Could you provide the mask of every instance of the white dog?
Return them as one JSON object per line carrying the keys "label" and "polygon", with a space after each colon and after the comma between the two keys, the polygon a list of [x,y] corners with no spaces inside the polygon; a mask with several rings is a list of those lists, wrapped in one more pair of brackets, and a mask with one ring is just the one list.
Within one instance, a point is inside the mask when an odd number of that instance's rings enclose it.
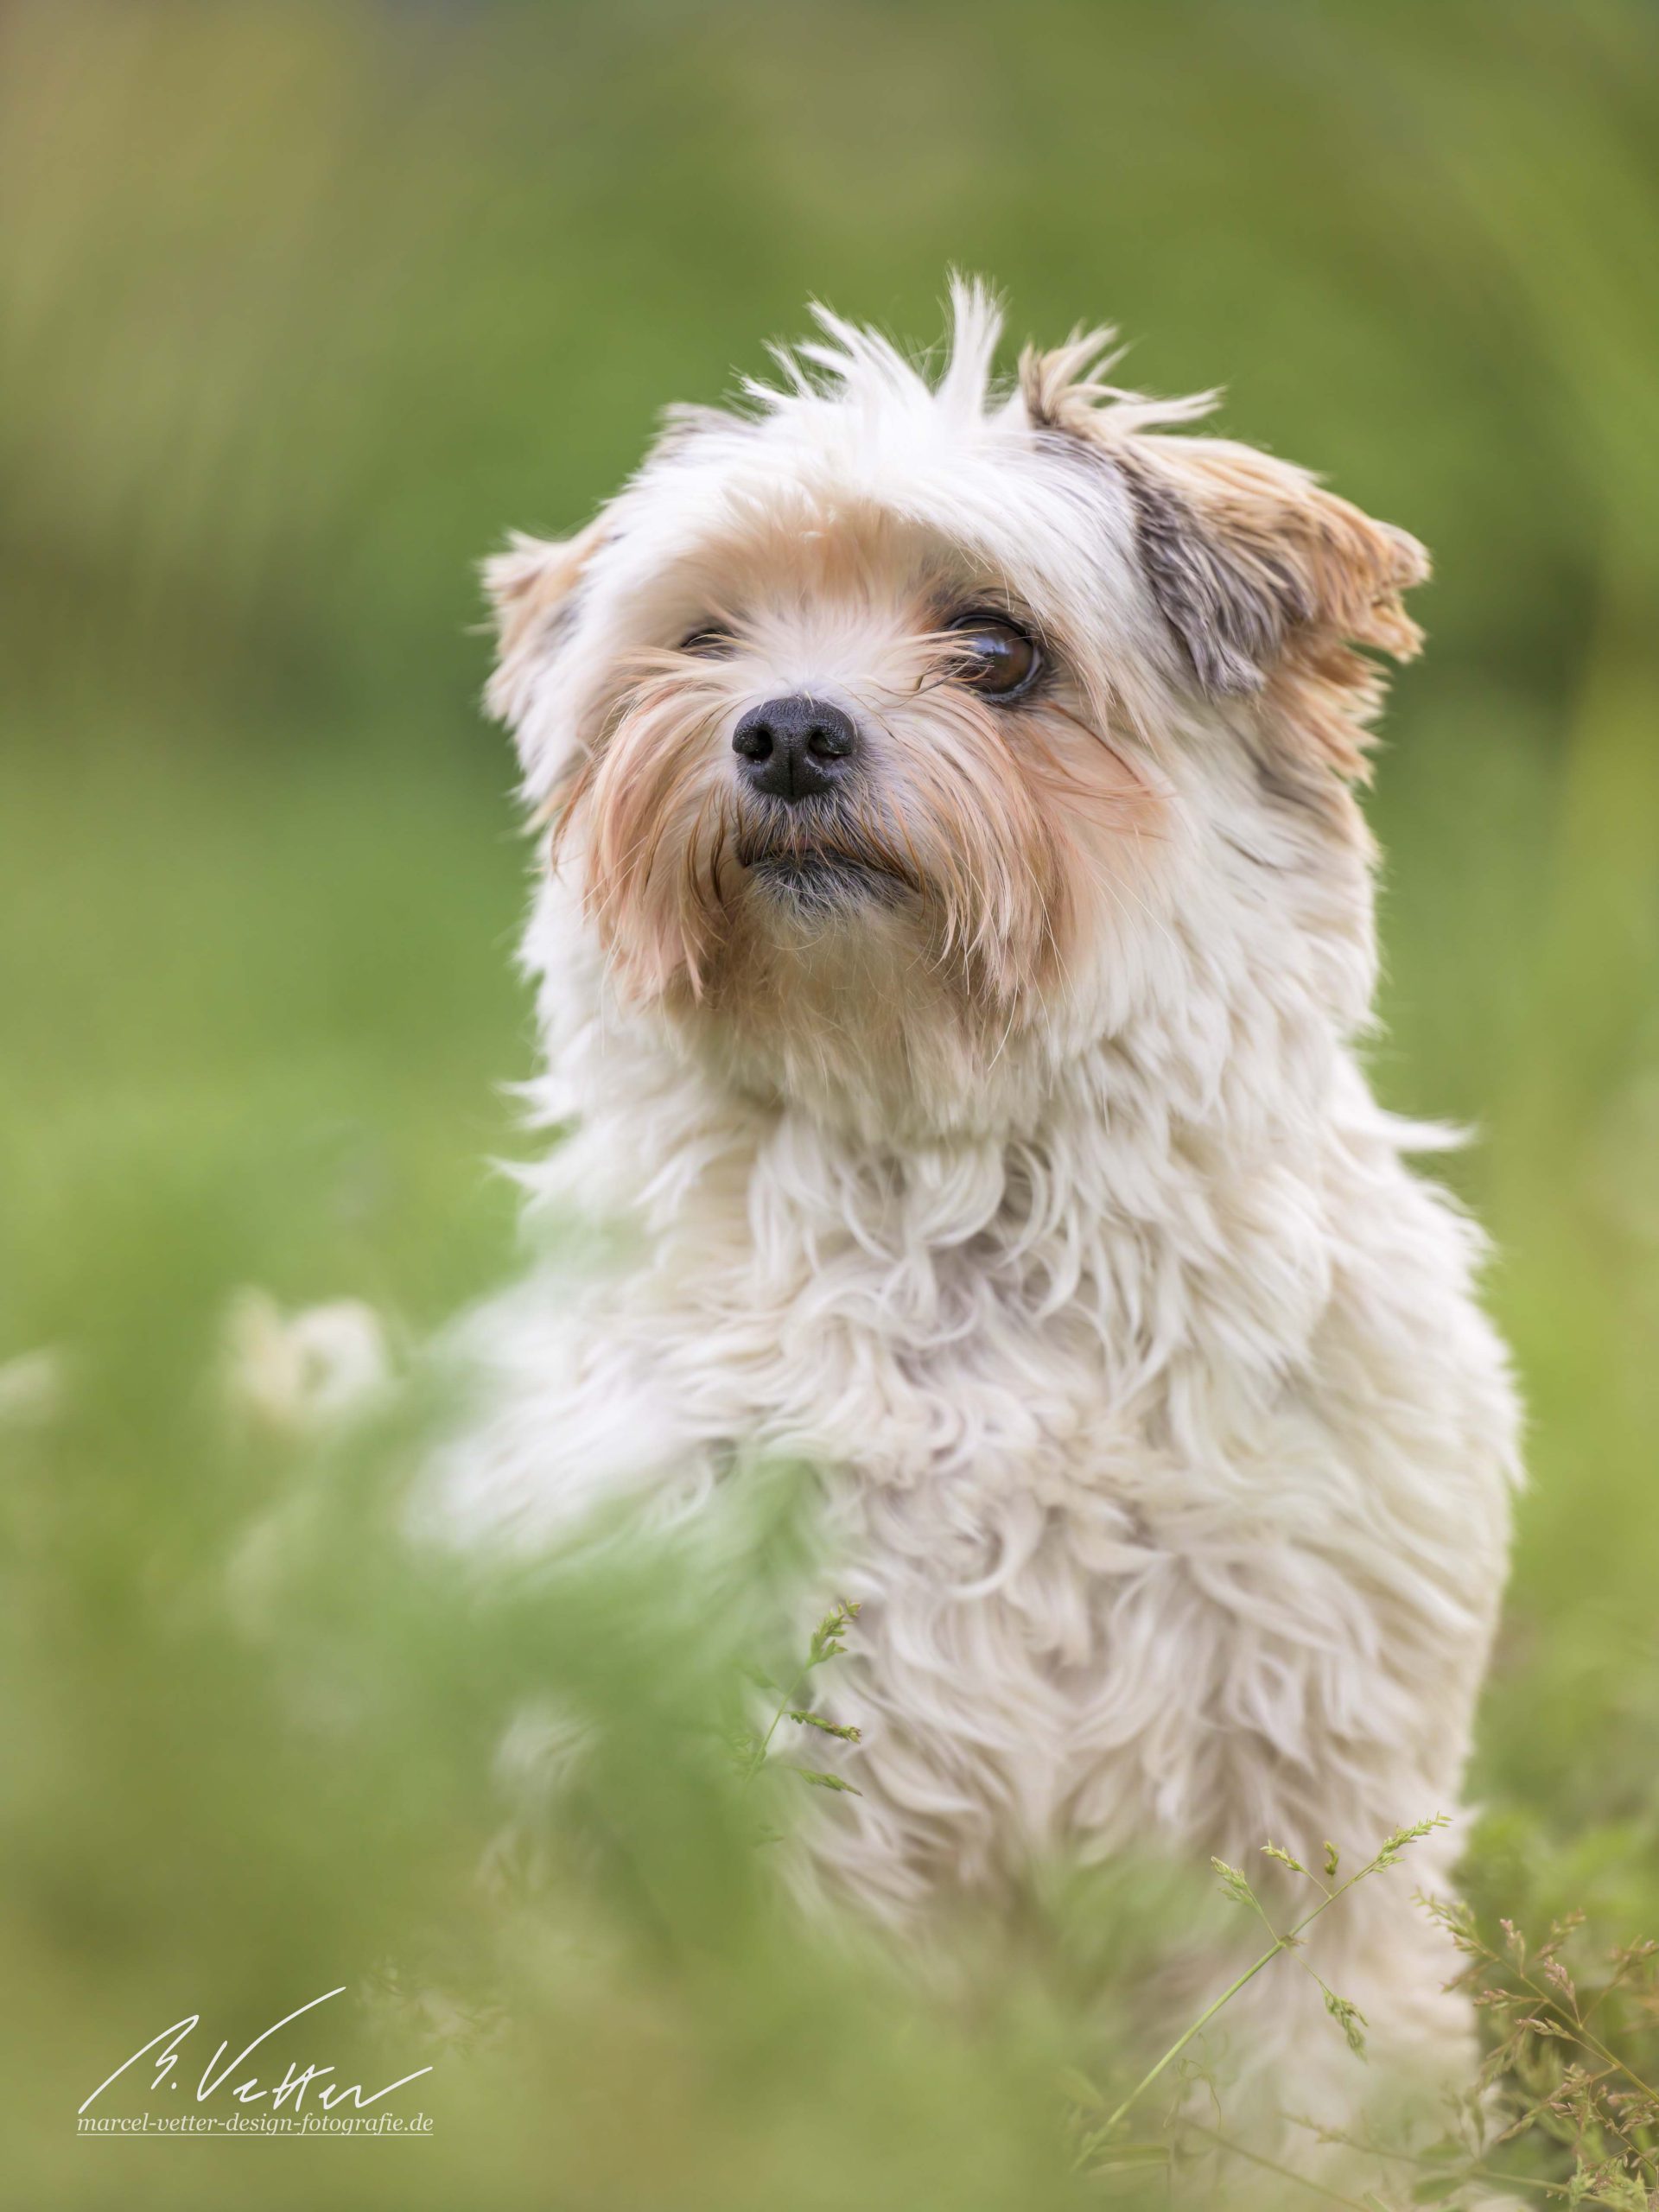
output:
{"label": "white dog", "polygon": [[[976,288],[957,286],[950,355],[936,376],[834,316],[732,410],[677,410],[638,476],[568,543],[519,539],[488,569],[501,645],[490,702],[517,732],[529,800],[552,840],[526,943],[546,1041],[538,1114],[567,1131],[536,1176],[543,1200],[637,1232],[590,1281],[534,1280],[482,1318],[496,1413],[448,1465],[447,1507],[460,1527],[540,1545],[598,1497],[695,1506],[744,1441],[807,1455],[821,1468],[845,1549],[836,1583],[863,1606],[834,1695],[864,1735],[815,1844],[835,1880],[887,1916],[1006,1882],[1036,1854],[1147,1846],[1252,1861],[1262,1840],[1363,1859],[1395,1827],[1454,1803],[1503,1578],[1517,1418],[1503,1354],[1472,1293],[1478,1237],[1402,1154],[1434,1139],[1378,1109],[1355,1057],[1374,990],[1373,851],[1352,796],[1382,678],[1355,644],[1407,656],[1420,641],[1400,594],[1427,573],[1422,549],[1283,463],[1236,443],[1179,432],[1208,402],[1150,403],[1101,384],[1101,336],[1024,357],[1011,387],[992,381],[999,318]],[[1373,2048],[1452,2075],[1471,2058],[1471,2022],[1404,1875],[1369,1882],[1322,1923],[1309,1958],[1370,2017]],[[1246,2037],[1285,2103],[1342,2116],[1358,2074],[1307,1975],[1267,1976]],[[1414,1879],[1443,1886],[1452,1844],[1422,1844]]]}

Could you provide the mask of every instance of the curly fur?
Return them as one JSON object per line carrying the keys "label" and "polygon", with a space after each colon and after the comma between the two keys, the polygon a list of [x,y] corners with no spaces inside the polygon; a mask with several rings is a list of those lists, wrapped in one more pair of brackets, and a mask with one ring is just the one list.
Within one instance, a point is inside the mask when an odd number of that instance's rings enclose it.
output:
{"label": "curly fur", "polygon": [[[1362,1858],[1393,1827],[1455,1802],[1503,1572],[1517,1419],[1503,1352],[1475,1301],[1478,1233],[1402,1157],[1437,1139],[1376,1106],[1357,1060],[1376,977],[1370,848],[1353,798],[1381,671],[1353,648],[1415,649],[1400,593],[1427,572],[1421,549],[1274,459],[1184,429],[1208,402],[1149,403],[1099,383],[1102,336],[1026,359],[1009,388],[992,379],[998,319],[985,294],[959,286],[950,355],[936,375],[834,316],[734,409],[676,416],[636,479],[569,545],[520,541],[492,568],[502,650],[491,700],[518,732],[528,801],[556,846],[525,939],[548,1057],[534,1105],[562,1140],[531,1175],[536,1205],[637,1232],[584,1277],[547,1265],[471,1325],[493,1410],[445,1463],[444,1510],[465,1536],[548,1545],[586,1503],[632,1493],[659,1510],[696,1510],[744,1440],[809,1455],[823,1470],[860,1630],[834,1697],[863,1727],[855,1797],[829,1807],[813,1845],[826,1878],[898,1919],[942,1893],[995,1892],[1036,1854],[1146,1846],[1241,1858],[1268,1837],[1306,1854],[1326,1837]],[[1396,1877],[1322,1923],[1323,1970],[1370,2016],[1375,2046],[1432,2074],[1455,2075],[1471,2051],[1469,2020]],[[783,823],[738,788],[729,731],[747,706],[795,689],[835,701],[857,721],[868,753],[855,798]],[[1283,2101],[1342,2118],[1361,2074],[1296,1976],[1279,1983],[1245,2037]],[[998,709],[956,684],[943,622],[964,601],[1009,608],[1045,643],[1052,676],[1027,706]],[[780,854],[836,861],[823,897],[780,894],[761,868]],[[733,635],[712,658],[679,643],[713,619]],[[1418,1879],[1444,1884],[1451,1846],[1426,1845]]]}

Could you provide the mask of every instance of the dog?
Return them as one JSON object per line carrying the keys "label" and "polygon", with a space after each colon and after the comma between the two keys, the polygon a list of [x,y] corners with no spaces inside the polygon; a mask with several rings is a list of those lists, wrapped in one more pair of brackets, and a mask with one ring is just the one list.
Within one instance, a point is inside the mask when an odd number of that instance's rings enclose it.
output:
{"label": "dog", "polygon": [[[863,1735],[810,1845],[825,1880],[899,1924],[945,1899],[997,1896],[1046,1853],[1090,1859],[1131,1848],[1258,1865],[1267,1839],[1314,1866],[1328,1838],[1352,1866],[1402,1824],[1454,1807],[1504,1573],[1518,1416],[1504,1351],[1478,1303],[1478,1232],[1406,1159],[1439,1139],[1377,1106],[1359,1064],[1376,978],[1373,848],[1357,802],[1383,671],[1421,643],[1402,598],[1428,570],[1422,547],[1264,453],[1193,430],[1215,396],[1158,402],[1109,385],[1109,332],[1077,336],[996,379],[1000,313],[982,287],[955,283],[948,345],[931,364],[831,315],[727,408],[675,408],[637,475],[568,542],[517,537],[486,569],[499,645],[487,702],[517,736],[526,803],[548,848],[524,944],[546,1055],[533,1109],[561,1138],[530,1174],[536,1204],[631,1230],[581,1288],[549,1269],[487,1307],[473,1328],[493,1410],[446,1462],[443,1510],[460,1530],[536,1552],[594,1505],[695,1514],[747,1444],[804,1457],[821,1470],[859,1623],[830,1701]],[[1365,1883],[1317,1926],[1302,1956],[1368,2018],[1373,2053],[1443,2082],[1473,2066],[1471,2014],[1443,1985],[1452,1955],[1407,1892],[1447,1884],[1452,1832],[1421,1842],[1410,1876]],[[1342,2125],[1359,2075],[1311,1974],[1260,1977],[1236,2005],[1235,2034],[1274,2096]]]}

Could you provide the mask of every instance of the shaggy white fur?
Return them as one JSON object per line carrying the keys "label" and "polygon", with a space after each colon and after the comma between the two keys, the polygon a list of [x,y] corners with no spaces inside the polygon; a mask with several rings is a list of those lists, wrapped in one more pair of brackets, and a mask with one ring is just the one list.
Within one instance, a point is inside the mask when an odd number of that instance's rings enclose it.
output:
{"label": "shaggy white fur", "polygon": [[[806,1455],[823,1470],[841,1549],[836,1584],[864,1607],[830,1704],[861,1726],[856,1796],[828,1804],[814,1846],[828,1874],[884,1914],[907,1917],[938,1891],[994,1891],[1034,1853],[1148,1846],[1251,1861],[1268,1837],[1306,1858],[1331,1837],[1351,1864],[1403,1822],[1453,1808],[1503,1575],[1517,1415],[1503,1351],[1474,1300],[1478,1234],[1402,1157],[1437,1138],[1379,1109],[1355,1058],[1375,980],[1370,848],[1349,794],[1379,682],[1351,641],[1411,650],[1399,592],[1425,571],[1421,550],[1281,464],[1222,441],[1165,431],[1205,404],[1151,404],[1100,385],[1096,340],[1026,359],[1010,388],[992,382],[997,316],[977,289],[958,287],[950,357],[936,375],[834,317],[737,411],[676,416],[641,474],[569,545],[521,540],[491,569],[503,640],[492,702],[518,730],[530,801],[559,831],[526,938],[548,1054],[535,1109],[561,1139],[532,1177],[538,1206],[630,1230],[588,1270],[549,1267],[473,1321],[493,1412],[444,1465],[444,1511],[464,1536],[547,1545],[586,1503],[632,1492],[658,1510],[694,1510],[744,1440]],[[1321,1923],[1312,1961],[1370,2018],[1373,2051],[1451,2077],[1472,2055],[1469,2018],[1409,1888],[1445,1886],[1452,1845],[1440,1837]],[[1308,1976],[1254,1984],[1233,2036],[1283,2103],[1342,2120],[1362,2081]],[[738,717],[779,694],[833,702],[860,734],[852,779],[804,809],[750,791],[730,741]],[[1030,693],[1001,704],[960,650],[962,611],[1036,644],[1043,665]]]}

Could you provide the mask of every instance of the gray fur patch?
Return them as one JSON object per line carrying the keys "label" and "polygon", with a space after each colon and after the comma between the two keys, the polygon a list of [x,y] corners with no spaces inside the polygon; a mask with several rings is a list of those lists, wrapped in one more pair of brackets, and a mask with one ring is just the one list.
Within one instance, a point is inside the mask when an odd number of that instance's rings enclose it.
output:
{"label": "gray fur patch", "polygon": [[1293,761],[1275,755],[1270,749],[1249,747],[1250,766],[1262,797],[1273,805],[1322,816],[1329,813],[1332,779],[1327,775],[1312,776]]}
{"label": "gray fur patch", "polygon": [[1150,593],[1201,689],[1215,696],[1243,696],[1260,690],[1290,627],[1308,620],[1312,612],[1299,581],[1287,569],[1258,557],[1250,574],[1179,493],[1155,480],[1129,450],[1110,452],[1074,431],[1045,426],[1037,435],[1042,447],[1112,471],[1129,495],[1141,563]]}
{"label": "gray fur patch", "polygon": [[1135,512],[1141,565],[1154,598],[1179,643],[1201,687],[1212,694],[1237,696],[1258,690],[1291,623],[1306,615],[1293,579],[1280,571],[1268,588],[1244,573],[1180,495],[1154,482],[1126,459],[1119,464]]}
{"label": "gray fur patch", "polygon": [[575,628],[583,612],[587,592],[586,579],[579,578],[557,603],[543,613],[537,622],[533,634],[535,645],[542,654],[550,655],[562,648]]}

